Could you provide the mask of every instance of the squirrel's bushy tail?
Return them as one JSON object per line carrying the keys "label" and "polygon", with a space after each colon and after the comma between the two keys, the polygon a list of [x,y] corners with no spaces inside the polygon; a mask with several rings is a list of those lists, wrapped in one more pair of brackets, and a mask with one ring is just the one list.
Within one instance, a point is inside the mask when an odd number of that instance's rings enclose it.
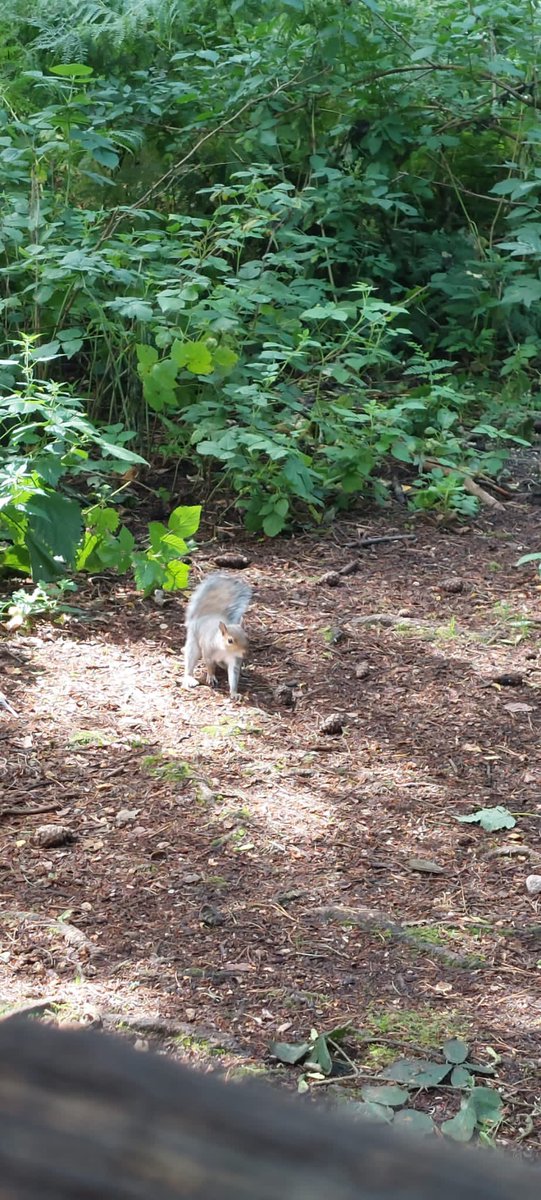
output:
{"label": "squirrel's bushy tail", "polygon": [[223,573],[216,573],[207,577],[196,589],[189,602],[186,613],[186,625],[194,621],[209,617],[215,617],[222,620],[226,623],[234,624],[240,622],[249,604],[252,593],[252,587],[242,579]]}

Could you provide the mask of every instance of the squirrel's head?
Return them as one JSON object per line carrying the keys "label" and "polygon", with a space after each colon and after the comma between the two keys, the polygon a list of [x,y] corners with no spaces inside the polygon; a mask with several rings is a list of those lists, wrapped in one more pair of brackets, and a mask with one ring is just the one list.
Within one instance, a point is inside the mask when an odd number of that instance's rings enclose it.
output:
{"label": "squirrel's head", "polygon": [[244,630],[241,626],[232,624],[228,625],[221,621],[219,627],[223,639],[224,657],[233,659],[246,657],[248,650],[248,639]]}

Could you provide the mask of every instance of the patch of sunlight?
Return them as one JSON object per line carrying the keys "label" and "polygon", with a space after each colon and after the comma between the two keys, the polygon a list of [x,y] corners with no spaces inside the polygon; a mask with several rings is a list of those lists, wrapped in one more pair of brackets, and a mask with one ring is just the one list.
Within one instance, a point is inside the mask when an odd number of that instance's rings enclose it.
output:
{"label": "patch of sunlight", "polygon": [[304,788],[293,796],[291,790],[279,785],[277,781],[269,794],[257,802],[257,817],[265,821],[268,832],[278,838],[285,836],[288,840],[293,838],[297,841],[312,841],[334,825],[337,815],[337,810],[333,805],[329,806],[329,798],[325,796]]}

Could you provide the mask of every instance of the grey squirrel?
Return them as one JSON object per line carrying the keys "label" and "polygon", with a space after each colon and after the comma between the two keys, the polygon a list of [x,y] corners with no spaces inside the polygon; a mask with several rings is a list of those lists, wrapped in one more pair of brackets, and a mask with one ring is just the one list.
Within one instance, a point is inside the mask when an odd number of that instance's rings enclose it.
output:
{"label": "grey squirrel", "polygon": [[248,650],[248,638],[242,626],[242,619],[250,601],[252,593],[252,587],[244,581],[225,573],[214,573],[206,578],[196,589],[188,604],[185,621],[187,632],[184,654],[185,658],[183,686],[189,689],[198,685],[193,673],[198,662],[202,660],[206,669],[206,677],[208,685],[217,686],[216,667],[221,666],[227,669],[230,694],[235,698],[238,694],[238,687],[241,667]]}

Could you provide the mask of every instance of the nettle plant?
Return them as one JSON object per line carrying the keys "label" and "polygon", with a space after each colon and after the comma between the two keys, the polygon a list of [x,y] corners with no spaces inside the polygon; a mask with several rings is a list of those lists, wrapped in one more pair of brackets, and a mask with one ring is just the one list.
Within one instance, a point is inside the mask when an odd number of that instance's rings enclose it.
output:
{"label": "nettle plant", "polygon": [[[42,381],[36,377],[37,366],[52,357],[41,349],[32,350],[32,339],[26,338],[20,343],[21,355],[1,362],[0,424],[0,569],[5,574],[30,575],[36,583],[53,583],[70,571],[114,569],[121,572],[133,570],[137,586],[146,594],[158,587],[170,590],[186,586],[189,569],[183,558],[191,551],[189,540],[198,529],[201,506],[174,509],[167,526],[155,521],[149,527],[149,547],[138,551],[132,533],[122,524],[115,507],[100,501],[89,506],[79,494],[99,490],[105,479],[122,475],[145,462],[126,445],[135,435],[117,424],[97,429],[85,414],[83,401],[53,381]],[[122,492],[121,479],[115,494]]]}

